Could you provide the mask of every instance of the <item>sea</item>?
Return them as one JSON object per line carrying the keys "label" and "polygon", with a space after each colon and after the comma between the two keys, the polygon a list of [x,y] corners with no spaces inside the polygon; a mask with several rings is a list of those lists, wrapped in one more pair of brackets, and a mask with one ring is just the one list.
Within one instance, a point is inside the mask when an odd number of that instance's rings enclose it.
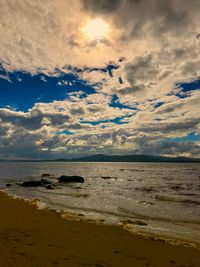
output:
{"label": "sea", "polygon": [[[191,244],[200,244],[200,164],[194,163],[115,163],[82,162],[80,163],[66,162],[0,162],[0,190],[5,192],[14,197],[32,201],[37,199],[39,208],[48,208],[53,209],[64,214],[70,214],[74,216],[85,220],[108,224],[121,225],[127,230],[133,233],[141,233],[164,236],[170,239],[187,241]],[[40,179],[43,173],[51,174],[47,178],[55,184],[54,189],[50,190],[43,187],[27,188],[21,186],[17,184],[26,180]],[[79,175],[85,177],[85,182],[80,184],[76,183],[65,184],[57,183],[59,175]],[[12,187],[6,187],[6,183],[11,183]]]}

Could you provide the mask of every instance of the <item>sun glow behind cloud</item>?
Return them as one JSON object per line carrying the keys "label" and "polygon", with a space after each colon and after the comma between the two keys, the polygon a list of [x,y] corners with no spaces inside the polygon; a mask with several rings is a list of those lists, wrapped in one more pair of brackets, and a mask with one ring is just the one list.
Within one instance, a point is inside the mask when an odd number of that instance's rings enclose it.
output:
{"label": "sun glow behind cloud", "polygon": [[88,20],[86,24],[83,28],[83,32],[89,40],[93,41],[94,40],[101,40],[107,38],[109,34],[110,28],[108,24],[104,20],[100,18],[95,18],[97,19],[92,19]]}

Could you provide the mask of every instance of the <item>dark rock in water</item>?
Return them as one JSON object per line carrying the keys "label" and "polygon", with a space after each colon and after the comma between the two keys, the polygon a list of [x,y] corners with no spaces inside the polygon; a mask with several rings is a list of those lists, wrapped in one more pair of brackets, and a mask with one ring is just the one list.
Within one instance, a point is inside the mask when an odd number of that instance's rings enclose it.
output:
{"label": "dark rock in water", "polygon": [[70,182],[78,183],[82,183],[84,182],[84,178],[80,176],[67,176],[63,175],[59,177],[58,180],[59,182],[66,183],[72,183]]}
{"label": "dark rock in water", "polygon": [[51,175],[48,173],[44,173],[44,175],[43,173],[41,177],[49,177]]}
{"label": "dark rock in water", "polygon": [[144,222],[140,221],[133,221],[133,224],[141,226],[147,226],[148,224]]}
{"label": "dark rock in water", "polygon": [[118,179],[116,177],[106,176],[101,176],[102,179]]}
{"label": "dark rock in water", "polygon": [[9,183],[6,184],[7,187],[11,187],[12,185]]}
{"label": "dark rock in water", "polygon": [[20,185],[24,187],[40,187],[53,186],[53,184],[49,181],[45,179],[41,179],[39,180],[33,180],[25,181],[21,184]]}
{"label": "dark rock in water", "polygon": [[141,226],[147,226],[148,224],[144,222],[140,221],[139,221],[126,220],[121,222],[124,224],[131,224]]}
{"label": "dark rock in water", "polygon": [[113,177],[107,176],[101,176],[102,179],[111,179]]}
{"label": "dark rock in water", "polygon": [[48,184],[44,187],[47,189],[53,189],[53,185],[52,184]]}
{"label": "dark rock in water", "polygon": [[33,187],[42,186],[42,183],[39,181],[33,180],[29,180],[31,181],[24,181],[21,185],[21,186],[26,187]]}
{"label": "dark rock in water", "polygon": [[45,179],[40,179],[40,182],[44,185],[51,185],[52,184],[49,180]]}

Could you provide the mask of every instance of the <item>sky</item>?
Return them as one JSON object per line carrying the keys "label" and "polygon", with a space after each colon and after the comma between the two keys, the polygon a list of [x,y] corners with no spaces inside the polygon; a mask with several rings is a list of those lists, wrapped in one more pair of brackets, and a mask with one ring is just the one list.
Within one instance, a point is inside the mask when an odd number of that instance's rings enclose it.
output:
{"label": "sky", "polygon": [[143,154],[150,155],[200,157],[200,26],[200,0],[77,0],[0,0],[0,159],[48,159],[67,158],[98,154]]}

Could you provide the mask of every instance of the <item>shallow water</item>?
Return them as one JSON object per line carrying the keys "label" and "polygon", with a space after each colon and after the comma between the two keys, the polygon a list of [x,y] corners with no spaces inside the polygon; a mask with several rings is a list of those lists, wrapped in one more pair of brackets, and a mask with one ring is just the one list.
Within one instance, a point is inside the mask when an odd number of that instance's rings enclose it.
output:
{"label": "shallow water", "polygon": [[[198,241],[200,241],[200,164],[152,163],[69,163],[53,162],[51,163],[0,163],[0,185],[2,190],[6,189],[11,194],[28,199],[40,199],[44,206],[53,208],[57,210],[68,211],[83,215],[87,218],[94,219],[103,219],[107,223],[117,223],[127,220],[147,222],[147,226],[141,226],[129,225],[129,230],[134,231],[141,229],[152,232],[176,236],[182,238]],[[39,179],[43,173],[48,173],[52,174],[51,180],[55,182],[57,177],[62,174],[69,175],[80,175],[85,177],[85,183],[81,184],[73,184],[57,185],[52,191],[45,188],[25,188],[15,185],[15,182],[30,179]],[[4,184],[8,182],[14,183],[12,187],[6,188]]]}

